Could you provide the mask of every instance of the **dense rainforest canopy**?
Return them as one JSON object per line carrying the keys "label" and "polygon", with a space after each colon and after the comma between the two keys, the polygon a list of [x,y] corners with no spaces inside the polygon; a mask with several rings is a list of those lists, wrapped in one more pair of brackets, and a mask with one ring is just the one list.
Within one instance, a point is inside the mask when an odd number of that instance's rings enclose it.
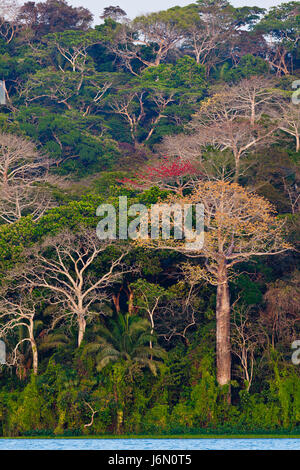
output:
{"label": "dense rainforest canopy", "polygon": [[[299,211],[300,107],[300,2],[292,1],[267,10],[260,7],[233,8],[226,0],[199,0],[195,3],[129,19],[120,7],[107,6],[96,19],[85,7],[72,7],[64,0],[29,1],[20,6],[15,0],[0,0],[0,311],[0,338],[6,344],[6,364],[0,366],[0,436],[55,435],[277,431],[300,431],[300,360],[296,349],[300,335]],[[118,208],[119,196],[127,196],[129,204],[143,204],[149,208],[155,203],[204,204],[205,243],[192,257],[174,240],[151,242],[99,240],[96,235],[98,205],[108,203]]]}

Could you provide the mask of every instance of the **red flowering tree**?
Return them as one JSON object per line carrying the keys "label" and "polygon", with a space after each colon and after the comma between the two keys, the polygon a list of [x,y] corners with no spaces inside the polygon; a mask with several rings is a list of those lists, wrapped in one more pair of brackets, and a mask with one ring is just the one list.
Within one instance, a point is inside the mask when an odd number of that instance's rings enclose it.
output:
{"label": "red flowering tree", "polygon": [[184,189],[190,188],[194,186],[195,182],[201,178],[202,174],[191,162],[185,161],[179,157],[175,158],[164,156],[163,161],[148,167],[141,171],[134,174],[132,178],[125,178],[118,181],[129,187],[140,190],[144,190],[156,186],[160,189],[165,190],[169,190],[181,195],[183,194]]}

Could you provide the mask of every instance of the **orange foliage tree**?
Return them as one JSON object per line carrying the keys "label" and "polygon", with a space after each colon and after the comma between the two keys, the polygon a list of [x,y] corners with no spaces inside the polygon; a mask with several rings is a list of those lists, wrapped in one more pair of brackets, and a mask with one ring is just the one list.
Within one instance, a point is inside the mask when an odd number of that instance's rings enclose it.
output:
{"label": "orange foliage tree", "polygon": [[176,196],[170,197],[169,203],[186,204],[204,204],[204,244],[200,251],[187,251],[184,244],[184,240],[148,240],[147,244],[152,247],[172,249],[183,252],[189,257],[203,258],[204,262],[196,265],[185,264],[185,272],[188,280],[192,281],[204,279],[217,287],[216,312],[216,343],[217,365],[217,380],[220,386],[230,385],[231,375],[230,307],[229,279],[235,275],[234,270],[235,265],[256,256],[274,255],[282,253],[292,247],[284,241],[283,226],[283,221],[277,218],[273,207],[266,199],[250,192],[236,183],[215,181],[213,182],[200,182],[190,195],[180,198]]}

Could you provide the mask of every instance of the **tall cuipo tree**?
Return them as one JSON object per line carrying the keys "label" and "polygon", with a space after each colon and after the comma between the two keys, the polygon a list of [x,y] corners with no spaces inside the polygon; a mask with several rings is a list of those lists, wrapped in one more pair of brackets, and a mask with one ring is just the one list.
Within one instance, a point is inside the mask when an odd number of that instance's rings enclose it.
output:
{"label": "tall cuipo tree", "polygon": [[283,222],[277,219],[274,209],[268,201],[248,191],[235,183],[217,181],[213,182],[200,182],[190,195],[181,198],[177,196],[170,198],[170,203],[184,204],[204,204],[204,244],[200,250],[188,251],[182,241],[172,240],[153,240],[146,242],[149,246],[171,249],[185,253],[190,258],[204,258],[204,263],[196,266],[191,266],[189,270],[189,277],[193,279],[204,279],[217,287],[216,312],[216,343],[217,365],[217,380],[220,386],[230,385],[231,377],[231,357],[230,324],[231,306],[230,302],[229,283],[230,278],[235,275],[234,269],[236,265],[253,257],[281,254],[292,247],[284,241],[283,230]]}

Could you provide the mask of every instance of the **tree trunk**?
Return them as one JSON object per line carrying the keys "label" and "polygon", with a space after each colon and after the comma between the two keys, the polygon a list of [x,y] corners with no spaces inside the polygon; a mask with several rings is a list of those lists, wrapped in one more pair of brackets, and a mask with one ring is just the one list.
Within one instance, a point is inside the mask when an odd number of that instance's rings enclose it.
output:
{"label": "tree trunk", "polygon": [[121,290],[117,293],[119,294],[114,294],[113,293],[112,298],[115,308],[116,312],[119,313],[120,313],[120,296]]}
{"label": "tree trunk", "polygon": [[29,330],[30,342],[32,351],[33,365],[33,371],[34,375],[37,375],[38,373],[38,352],[36,342],[34,336],[34,325],[33,321],[30,321]]}
{"label": "tree trunk", "polygon": [[[153,313],[149,315],[150,319],[151,327],[151,333],[150,331],[151,337],[154,333],[154,326]],[[151,341],[150,339],[149,346],[151,350],[153,347],[152,339]],[[152,356],[151,359],[152,361]]]}
{"label": "tree trunk", "polygon": [[[152,337],[154,333],[154,324],[153,313],[151,313],[149,314],[150,318],[151,328],[151,333],[150,331],[151,337]],[[153,345],[152,338],[149,343],[149,348],[152,349],[153,349]],[[150,356],[150,359],[152,362],[153,358],[152,353]]]}
{"label": "tree trunk", "polygon": [[234,183],[238,183],[239,178],[240,174],[240,154],[236,151],[234,151],[235,165],[235,172],[233,180]]}
{"label": "tree trunk", "polygon": [[200,59],[201,51],[199,51],[199,50],[194,44],[194,49],[195,59],[197,64],[200,64]]}
{"label": "tree trunk", "polygon": [[132,315],[134,312],[134,292],[132,288],[128,285],[127,284],[127,288],[128,292],[127,291],[128,299],[128,311],[129,315]]}
{"label": "tree trunk", "polygon": [[[217,380],[219,385],[222,386],[230,384],[231,376],[231,355],[230,332],[230,302],[227,271],[225,264],[219,267],[217,292],[216,313],[216,343],[217,365]],[[228,398],[230,401],[230,390]]]}
{"label": "tree trunk", "polygon": [[37,375],[38,373],[38,353],[36,343],[35,341],[31,341],[32,350],[33,358],[33,369],[34,375]]}
{"label": "tree trunk", "polygon": [[79,328],[78,335],[78,346],[79,348],[83,339],[86,327],[86,321],[83,315],[81,313],[78,317],[78,324]]}
{"label": "tree trunk", "polygon": [[251,126],[254,126],[255,122],[255,103],[254,98],[251,104],[251,115],[250,120]]}

